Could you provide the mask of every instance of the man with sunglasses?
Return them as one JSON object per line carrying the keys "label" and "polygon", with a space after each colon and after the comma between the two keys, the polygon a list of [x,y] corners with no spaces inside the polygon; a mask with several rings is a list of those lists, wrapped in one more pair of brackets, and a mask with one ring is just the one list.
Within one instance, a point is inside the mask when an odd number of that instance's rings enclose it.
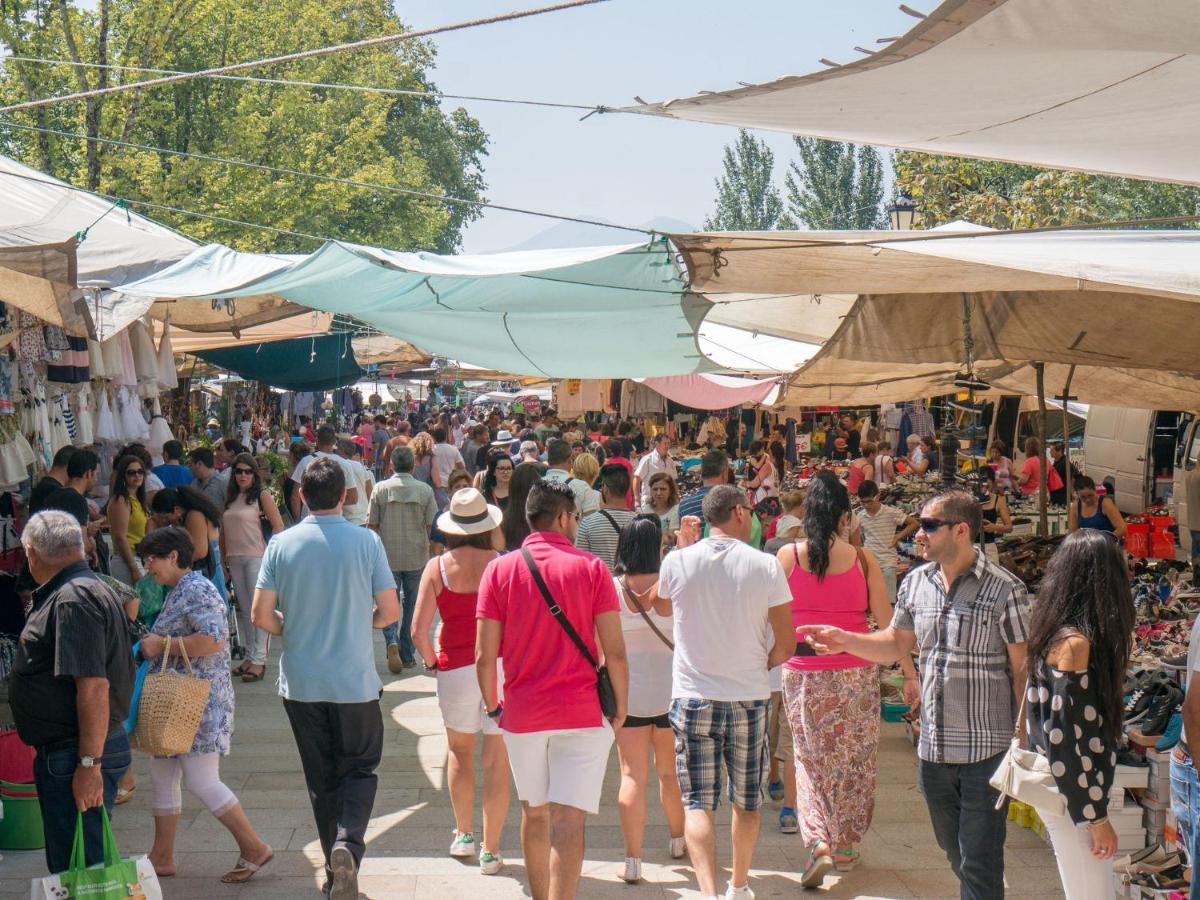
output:
{"label": "man with sunglasses", "polygon": [[962,898],[999,898],[1004,895],[1003,855],[1008,807],[988,782],[1012,739],[1019,694],[1024,686],[1029,607],[1024,585],[1013,575],[991,561],[975,546],[983,520],[978,500],[963,491],[951,490],[935,497],[924,506],[915,538],[929,564],[913,570],[900,586],[891,626],[869,634],[854,634],[829,626],[810,627],[807,641],[821,653],[847,652],[880,663],[895,662],[919,646],[921,679],[919,777],[937,839],[960,881]]}

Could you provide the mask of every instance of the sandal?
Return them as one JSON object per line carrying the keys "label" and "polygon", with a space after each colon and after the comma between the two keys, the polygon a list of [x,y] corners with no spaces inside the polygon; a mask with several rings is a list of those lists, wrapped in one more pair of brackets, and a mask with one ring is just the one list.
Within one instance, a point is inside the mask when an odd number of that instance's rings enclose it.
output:
{"label": "sandal", "polygon": [[801,877],[801,885],[805,888],[813,888],[820,887],[825,877],[834,867],[834,861],[826,844],[826,850],[818,855],[817,848],[825,843],[822,841],[816,841],[809,850],[809,857]]}
{"label": "sandal", "polygon": [[248,662],[243,661],[231,670],[231,676],[238,677],[244,674],[249,664]]}
{"label": "sandal", "polygon": [[136,785],[128,789],[118,788],[114,801],[113,800],[114,805],[121,805],[128,802],[133,796],[136,791]]}
{"label": "sandal", "polygon": [[247,882],[259,871],[272,861],[274,852],[269,850],[268,855],[265,860],[258,864],[253,863],[240,856],[234,869],[222,876],[221,881],[228,884],[239,884]]}
{"label": "sandal", "polygon": [[262,665],[257,673],[250,671],[256,666],[248,665],[241,675],[241,681],[244,683],[252,683],[260,681],[264,678],[265,674],[266,666]]}
{"label": "sandal", "polygon": [[838,872],[847,872],[853,870],[859,863],[861,859],[860,851],[852,849],[839,849],[835,850],[833,855],[835,867]]}

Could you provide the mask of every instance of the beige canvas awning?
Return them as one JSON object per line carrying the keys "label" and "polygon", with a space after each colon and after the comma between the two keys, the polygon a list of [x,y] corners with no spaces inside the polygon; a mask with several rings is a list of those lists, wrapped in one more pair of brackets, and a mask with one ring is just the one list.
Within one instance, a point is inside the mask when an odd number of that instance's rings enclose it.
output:
{"label": "beige canvas awning", "polygon": [[[624,111],[844,141],[1200,185],[1200,23],[1195,0],[946,0],[905,35],[871,55],[811,74],[628,108]],[[828,55],[839,61],[849,57],[853,41],[848,35],[844,49],[830,47]]]}

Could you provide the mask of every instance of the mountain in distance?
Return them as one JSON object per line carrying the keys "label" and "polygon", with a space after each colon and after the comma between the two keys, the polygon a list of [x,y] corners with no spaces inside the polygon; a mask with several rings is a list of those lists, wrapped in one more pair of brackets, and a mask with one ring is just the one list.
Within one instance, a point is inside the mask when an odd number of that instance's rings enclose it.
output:
{"label": "mountain in distance", "polygon": [[[507,247],[498,252],[539,250],[637,243],[640,238],[638,233],[614,228],[605,228],[573,222],[559,222],[515,245]],[[662,233],[684,233],[696,231],[695,227],[681,220],[665,217],[656,217],[646,222],[639,223],[637,227]],[[605,221],[597,216],[595,221]]]}

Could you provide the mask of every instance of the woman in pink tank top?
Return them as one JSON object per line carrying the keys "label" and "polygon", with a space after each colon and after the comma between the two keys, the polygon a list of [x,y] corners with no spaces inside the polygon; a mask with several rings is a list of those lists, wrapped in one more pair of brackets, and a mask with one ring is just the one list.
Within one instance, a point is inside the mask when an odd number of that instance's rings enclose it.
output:
{"label": "woman in pink tank top", "polygon": [[[478,851],[482,874],[495,874],[504,865],[498,849],[510,799],[508,758],[498,724],[486,715],[475,669],[476,599],[485,568],[498,556],[493,547],[494,533],[503,519],[499,507],[488,504],[481,493],[472,487],[457,491],[436,524],[446,539],[447,552],[429,561],[422,574],[412,624],[412,640],[427,669],[436,672],[438,702],[448,738],[449,754],[447,777],[456,829],[449,850],[450,856],[469,857],[476,854],[473,823],[474,754],[478,732],[483,734],[482,766],[483,770],[483,839]],[[435,611],[441,619],[436,652],[430,637]]]}
{"label": "woman in pink tank top", "polygon": [[[849,631],[867,632],[869,613],[882,628],[890,623],[892,612],[879,566],[871,552],[853,547],[838,536],[851,519],[849,491],[832,472],[821,472],[813,479],[806,498],[804,532],[808,539],[784,546],[777,554],[792,590],[792,615],[798,640],[797,654],[784,664],[783,697],[792,733],[797,785],[797,806],[804,811],[800,829],[809,852],[802,878],[803,887],[819,887],[828,871],[852,869],[860,857],[854,848],[869,827],[873,812],[880,713],[878,674],[874,664],[849,654],[816,655],[805,641],[805,626],[832,624]],[[905,674],[916,679],[912,661],[904,661]]]}

